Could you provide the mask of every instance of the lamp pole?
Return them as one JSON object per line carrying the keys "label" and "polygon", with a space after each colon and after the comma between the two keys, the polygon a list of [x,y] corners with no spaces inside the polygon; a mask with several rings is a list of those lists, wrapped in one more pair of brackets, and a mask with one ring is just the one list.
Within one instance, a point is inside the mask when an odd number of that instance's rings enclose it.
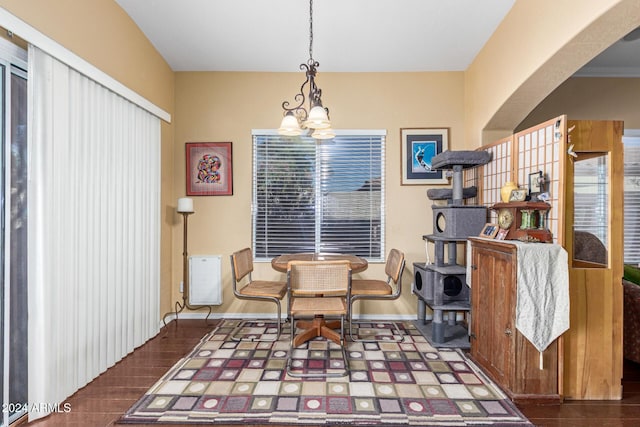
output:
{"label": "lamp pole", "polygon": [[208,308],[208,313],[205,319],[206,322],[212,311],[211,306],[205,305],[193,306],[189,305],[189,277],[188,270],[189,266],[188,259],[188,216],[194,213],[193,202],[191,198],[179,198],[178,203],[177,212],[183,216],[183,275],[182,304],[178,301],[175,303],[174,310],[167,313],[163,316],[163,323],[166,327],[166,317],[171,314],[175,314],[176,323],[178,319],[178,314],[186,308],[190,310],[196,310],[202,308]]}
{"label": "lamp pole", "polygon": [[183,217],[183,303],[185,307],[187,304],[189,292],[188,258],[188,216],[194,212],[179,212]]}

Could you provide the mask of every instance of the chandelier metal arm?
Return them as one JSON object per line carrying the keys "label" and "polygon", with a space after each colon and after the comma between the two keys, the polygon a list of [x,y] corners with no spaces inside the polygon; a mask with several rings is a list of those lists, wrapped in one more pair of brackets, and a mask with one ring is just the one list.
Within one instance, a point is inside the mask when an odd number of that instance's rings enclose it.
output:
{"label": "chandelier metal arm", "polygon": [[299,120],[303,121],[307,119],[308,113],[306,109],[303,106],[307,98],[305,95],[305,86],[310,85],[309,94],[309,98],[311,101],[313,94],[313,89],[315,86],[314,77],[316,72],[313,63],[310,67],[306,64],[300,64],[300,70],[306,70],[306,79],[300,87],[300,91],[294,98],[296,105],[290,108],[290,104],[289,101],[283,101],[282,106],[285,115],[291,113],[296,116]]}
{"label": "chandelier metal arm", "polygon": [[[300,91],[294,98],[296,105],[292,107],[289,101],[283,101],[282,106],[285,115],[288,113],[292,113],[302,121],[307,120],[308,112],[303,106],[306,100],[309,99],[311,107],[318,105],[322,106],[321,96],[323,91],[315,84],[315,77],[317,73],[318,62],[310,58],[307,64],[301,64],[300,69],[305,71],[306,79],[300,87]],[[305,96],[305,87],[309,85],[308,96]],[[328,112],[328,108],[323,107]]]}
{"label": "chandelier metal arm", "polygon": [[[284,101],[282,104],[284,118],[280,129],[280,133],[286,135],[299,135],[300,128],[325,129],[330,128],[330,124],[328,116],[329,110],[322,105],[321,95],[322,91],[316,84],[315,79],[319,63],[313,59],[313,0],[309,0],[309,58],[306,64],[301,64],[300,69],[305,71],[306,79],[300,87],[300,92],[294,96],[294,103],[293,107],[289,101]],[[334,134],[332,132],[326,132],[323,138],[327,138]],[[308,98],[309,104],[309,109],[307,110],[304,105]],[[288,116],[294,116],[298,123],[296,126],[295,120]],[[308,91],[308,95],[304,94]]]}

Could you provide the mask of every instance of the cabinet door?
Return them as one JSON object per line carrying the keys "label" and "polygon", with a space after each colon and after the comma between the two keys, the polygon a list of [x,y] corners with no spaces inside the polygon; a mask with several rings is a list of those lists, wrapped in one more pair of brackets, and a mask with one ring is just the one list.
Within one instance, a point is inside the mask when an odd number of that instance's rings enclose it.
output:
{"label": "cabinet door", "polygon": [[513,262],[513,254],[484,247],[478,247],[474,245],[472,254],[473,264],[476,268],[472,271],[472,333],[471,354],[482,367],[486,369],[496,382],[508,387],[511,383],[511,376],[514,335],[512,294],[514,285]]}
{"label": "cabinet door", "polygon": [[568,121],[570,139],[574,152],[567,164],[564,189],[566,193],[565,246],[569,254],[570,310],[570,330],[565,334],[564,359],[564,395],[571,399],[599,400],[604,399],[619,399],[623,396],[621,382],[623,367],[622,330],[623,320],[623,295],[621,281],[623,274],[624,169],[623,148],[621,140],[624,124],[619,121],[583,121]]}

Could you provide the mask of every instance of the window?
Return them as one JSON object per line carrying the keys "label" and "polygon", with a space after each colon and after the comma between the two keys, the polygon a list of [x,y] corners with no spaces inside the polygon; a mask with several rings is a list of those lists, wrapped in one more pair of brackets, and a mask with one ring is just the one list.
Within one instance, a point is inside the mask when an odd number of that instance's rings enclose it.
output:
{"label": "window", "polygon": [[318,142],[310,137],[291,137],[281,136],[272,131],[253,131],[253,203],[252,212],[254,256],[258,259],[269,259],[283,253],[304,252],[332,252],[353,254],[375,261],[384,261],[384,195],[385,131],[341,131],[334,139]]}
{"label": "window", "polygon": [[573,162],[573,180],[574,184],[573,195],[574,210],[573,227],[574,248],[572,265],[576,268],[608,268],[608,262],[607,249],[610,245],[609,230],[609,195],[610,191],[608,153],[604,152],[580,152],[577,158]]}
{"label": "window", "polygon": [[640,215],[637,213],[640,212],[640,132],[637,132],[638,136],[626,136],[635,133],[625,130],[625,136],[623,137],[624,149],[624,254],[624,263],[640,264]]}
{"label": "window", "polygon": [[609,192],[607,153],[580,153],[579,159],[574,160],[574,231],[584,231],[594,234],[604,245],[608,247],[608,234],[609,210],[608,206]]}

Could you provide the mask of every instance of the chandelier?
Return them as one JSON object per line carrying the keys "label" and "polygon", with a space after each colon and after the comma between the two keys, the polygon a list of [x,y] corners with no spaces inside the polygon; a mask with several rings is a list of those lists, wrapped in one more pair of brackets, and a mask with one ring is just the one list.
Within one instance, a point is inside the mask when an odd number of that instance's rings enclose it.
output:
{"label": "chandelier", "polygon": [[[287,100],[282,103],[284,117],[278,130],[278,134],[289,136],[297,136],[302,134],[306,130],[311,133],[311,136],[316,139],[329,139],[335,137],[335,133],[331,128],[331,124],[329,120],[328,109],[322,105],[321,95],[322,91],[316,86],[315,79],[319,63],[313,59],[313,0],[309,0],[309,58],[307,62],[300,65],[300,69],[305,71],[306,79],[300,87],[300,91],[295,97],[295,105],[290,107],[290,103]],[[305,102],[308,98],[309,104],[309,111],[304,106]],[[308,96],[305,96],[305,89],[308,89]]]}

